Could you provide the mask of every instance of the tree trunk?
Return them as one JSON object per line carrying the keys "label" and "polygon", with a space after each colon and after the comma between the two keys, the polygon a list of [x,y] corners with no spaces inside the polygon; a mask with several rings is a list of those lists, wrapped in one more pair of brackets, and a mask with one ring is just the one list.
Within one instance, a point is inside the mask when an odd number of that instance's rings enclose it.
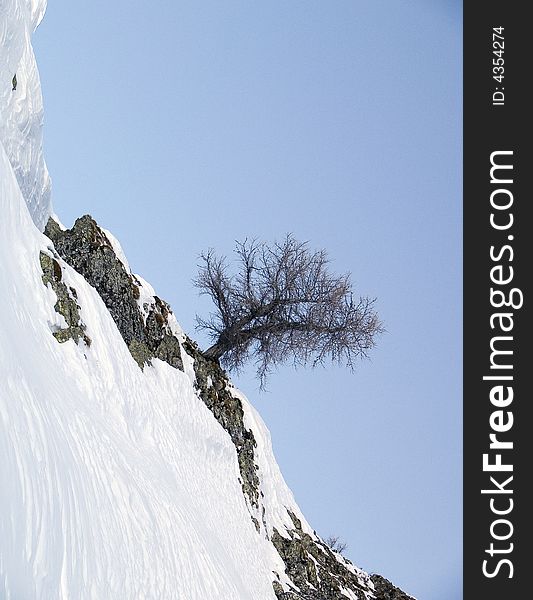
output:
{"label": "tree trunk", "polygon": [[217,342],[209,348],[201,353],[204,357],[209,359],[218,361],[226,351],[221,344]]}

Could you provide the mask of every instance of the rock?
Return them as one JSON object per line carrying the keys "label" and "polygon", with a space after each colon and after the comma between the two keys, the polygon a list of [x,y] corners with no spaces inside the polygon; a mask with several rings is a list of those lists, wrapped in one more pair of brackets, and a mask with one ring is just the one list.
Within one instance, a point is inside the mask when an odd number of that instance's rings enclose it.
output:
{"label": "rock", "polygon": [[382,600],[412,600],[414,599],[392,584],[390,581],[379,575],[375,574],[370,576],[375,588],[375,594],[377,599]]}
{"label": "rock", "polygon": [[86,326],[82,321],[79,313],[80,308],[76,301],[77,295],[74,288],[68,288],[62,281],[62,270],[60,264],[56,259],[41,251],[40,254],[40,264],[43,271],[42,280],[45,286],[49,285],[55,293],[57,297],[57,301],[54,307],[55,311],[63,316],[67,324],[67,327],[53,332],[54,336],[61,344],[72,338],[77,344],[81,338],[88,347],[91,343],[90,338],[85,334]]}
{"label": "rock", "polygon": [[302,530],[301,523],[292,512],[288,511],[295,528],[289,531],[290,539],[285,538],[275,529],[272,537],[272,541],[286,565],[286,573],[295,586],[295,592],[276,592],[278,600],[339,600],[347,598],[341,590],[350,590],[352,595],[362,600],[366,600],[365,592],[368,588],[358,575],[347,567],[345,559],[340,560],[320,538],[315,539]]}
{"label": "rock", "polygon": [[[196,386],[200,397],[211,411],[217,420],[228,433],[236,448],[243,492],[252,507],[259,508],[259,480],[254,455],[254,450],[256,442],[252,432],[244,426],[244,412],[240,400],[231,393],[229,380],[225,372],[220,366],[218,361],[206,358],[193,341],[186,337],[182,348],[193,358],[196,378]],[[255,527],[259,530],[259,522],[252,516]]]}
{"label": "rock", "polygon": [[179,369],[183,370],[179,341],[172,333],[168,324],[168,318],[171,313],[169,306],[156,296],[153,307],[149,307],[149,313],[145,321],[138,301],[140,297],[139,286],[134,276],[128,273],[124,265],[116,255],[112,245],[102,230],[90,215],[86,215],[76,220],[72,229],[63,231],[53,219],[49,219],[44,232],[54,243],[54,247],[60,256],[79,273],[97,290],[109,311],[133,357],[141,368],[151,364],[151,359],[158,358]]}
{"label": "rock", "polygon": [[76,220],[72,229],[64,231],[50,217],[44,232],[54,242],[54,246],[59,255],[88,281],[97,290],[113,318],[127,346],[135,339],[139,342],[145,342],[144,323],[135,298],[133,288],[135,284],[122,263],[116,256],[109,240],[90,216],[87,215]]}
{"label": "rock", "polygon": [[[180,341],[172,333],[168,325],[168,318],[171,313],[170,305],[155,295],[153,305],[139,306],[139,286],[133,275],[127,272],[123,264],[115,254],[112,245],[94,219],[88,214],[76,220],[72,229],[63,231],[55,221],[50,218],[44,232],[54,243],[54,247],[61,257],[77,271],[97,290],[114,320],[132,356],[141,368],[151,364],[152,359],[157,358],[166,362],[174,368],[183,370]],[[243,492],[252,507],[259,508],[259,481],[254,456],[255,440],[251,431],[244,427],[244,414],[241,401],[231,393],[226,373],[221,369],[217,361],[206,359],[193,341],[186,337],[182,348],[193,358],[197,389],[199,396],[229,435],[236,448]],[[254,518],[255,524],[259,529],[258,520]],[[147,313],[146,320],[142,316]]]}
{"label": "rock", "polygon": [[147,364],[151,366],[151,361],[152,355],[148,347],[144,342],[140,342],[135,339],[133,339],[128,346],[129,351],[141,369]]}

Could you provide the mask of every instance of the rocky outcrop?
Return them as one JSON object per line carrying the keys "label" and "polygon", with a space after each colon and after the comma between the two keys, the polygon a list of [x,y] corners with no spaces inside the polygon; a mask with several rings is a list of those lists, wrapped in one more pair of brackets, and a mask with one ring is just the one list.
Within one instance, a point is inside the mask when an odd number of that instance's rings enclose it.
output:
{"label": "rocky outcrop", "polygon": [[[172,313],[168,304],[156,296],[152,296],[145,302],[141,284],[118,257],[111,242],[91,216],[87,215],[77,220],[70,230],[63,230],[50,218],[44,232],[53,241],[56,252],[97,290],[115,322],[134,359],[142,369],[155,358],[165,361],[174,368],[183,370],[182,351],[191,358],[195,377],[195,385],[198,395],[230,437],[236,450],[243,493],[249,505],[251,518],[259,533],[263,522],[263,534],[269,535],[266,527],[258,469],[255,459],[256,441],[252,431],[245,427],[243,406],[228,376],[216,359],[207,357],[190,338],[184,335],[176,336],[169,325],[169,318]],[[316,535],[311,535],[303,530],[301,521],[288,510],[294,527],[282,533],[275,529],[269,537],[285,565],[285,576],[293,583],[288,587],[282,584],[281,574],[274,573],[273,589],[278,600],[343,600],[347,598],[363,600],[413,600],[380,575],[370,576],[355,568],[349,561],[333,550]],[[68,327],[53,333],[60,342],[70,338],[91,344],[80,318],[75,291],[62,282],[61,268],[57,260],[42,252],[43,283],[50,284],[58,297],[56,310],[65,317]]]}
{"label": "rocky outcrop", "polygon": [[[181,342],[171,331],[168,322],[171,311],[168,304],[155,295],[150,303],[140,304],[140,284],[118,258],[109,239],[91,216],[86,215],[76,220],[71,229],[64,230],[51,218],[46,225],[45,234],[54,242],[54,246],[59,255],[78,272],[97,290],[114,320],[133,357],[142,368],[154,358],[165,361],[172,367],[182,370],[181,346],[192,358],[196,378],[195,385],[199,396],[230,436],[237,453],[243,491],[252,507],[259,509],[259,482],[254,455],[256,443],[252,432],[244,426],[244,412],[240,400],[231,393],[232,386],[226,374],[215,360],[205,358],[195,343],[186,336]],[[259,528],[258,520],[253,516],[254,524]]]}
{"label": "rocky outcrop", "polygon": [[380,600],[413,600],[413,598],[405,593],[383,577],[374,573],[371,578],[375,588],[375,596]]}
{"label": "rocky outcrop", "polygon": [[85,334],[86,326],[82,321],[80,315],[80,308],[77,303],[77,294],[75,289],[71,287],[67,287],[62,280],[62,270],[60,264],[56,259],[41,251],[40,254],[40,264],[43,272],[42,279],[44,285],[50,286],[57,296],[57,301],[54,306],[55,311],[61,315],[65,320],[67,327],[55,329],[52,333],[59,343],[63,343],[72,338],[77,343],[81,340],[89,347],[91,343],[90,338]]}
{"label": "rocky outcrop", "polygon": [[[206,359],[197,346],[192,340],[187,337],[183,344],[184,350],[193,358],[197,390],[202,400],[211,411],[217,420],[228,433],[236,449],[237,453],[243,491],[253,507],[259,508],[259,479],[257,473],[258,468],[254,459],[254,449],[256,445],[256,441],[251,430],[246,429],[244,422],[244,413],[241,401],[231,393],[232,385],[223,369],[219,366],[218,362],[211,359]],[[259,528],[258,521],[254,519],[255,526]]]}
{"label": "rocky outcrop", "polygon": [[138,301],[140,297],[140,286],[116,255],[111,243],[101,229],[90,215],[86,215],[76,220],[72,229],[62,230],[56,222],[50,218],[44,232],[54,243],[54,247],[60,256],[79,273],[97,290],[114,320],[133,357],[142,369],[153,357],[163,360],[175,368],[183,369],[179,343],[168,327],[169,306],[156,296],[151,306],[146,306],[146,315],[141,311]]}
{"label": "rocky outcrop", "polygon": [[[274,582],[274,589],[278,600],[339,600],[348,598],[357,598],[361,600],[367,600],[372,590],[372,586],[367,575],[355,569],[348,560],[334,552],[322,541],[318,537],[314,537],[303,531],[301,523],[295,515],[288,511],[295,527],[288,531],[289,538],[283,536],[275,529],[272,537],[272,541],[286,566],[285,572],[294,585],[294,589],[285,592],[278,582]],[[374,595],[380,600],[384,600],[380,595]],[[412,600],[407,595],[404,600]]]}

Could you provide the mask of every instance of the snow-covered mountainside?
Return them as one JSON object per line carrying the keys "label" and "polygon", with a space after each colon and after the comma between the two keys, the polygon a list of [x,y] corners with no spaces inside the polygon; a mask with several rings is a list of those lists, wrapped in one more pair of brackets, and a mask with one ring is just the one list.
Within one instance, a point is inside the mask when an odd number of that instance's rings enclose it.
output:
{"label": "snow-covered mountainside", "polygon": [[42,152],[42,101],[38,76],[30,36],[45,12],[46,0],[0,0],[0,288],[2,299],[0,314],[0,600],[98,600],[183,599],[258,600],[409,599],[381,576],[370,576],[327,547],[305,520],[284,481],[272,452],[269,434],[258,414],[215,362],[205,359],[194,342],[184,334],[169,307],[140,276],[132,274],[117,240],[87,215],[67,230],[55,219],[50,201],[50,183]]}
{"label": "snow-covered mountainside", "polygon": [[[43,105],[39,75],[31,43],[31,35],[42,19],[46,8],[46,0],[0,0],[0,138],[32,217],[37,226],[42,230],[51,213],[50,194],[50,180],[43,157],[42,138]],[[16,93],[12,93],[12,81],[16,74]]]}

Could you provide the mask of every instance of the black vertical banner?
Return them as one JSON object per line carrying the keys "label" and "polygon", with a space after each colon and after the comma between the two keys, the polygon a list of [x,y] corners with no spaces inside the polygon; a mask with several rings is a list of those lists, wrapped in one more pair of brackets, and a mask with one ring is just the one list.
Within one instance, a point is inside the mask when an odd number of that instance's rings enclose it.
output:
{"label": "black vertical banner", "polygon": [[507,600],[533,597],[533,533],[531,525],[533,508],[533,424],[530,380],[533,376],[533,351],[531,345],[531,287],[533,251],[533,218],[529,217],[533,203],[532,108],[528,92],[531,84],[533,55],[531,23],[526,15],[527,3],[483,1],[466,3],[464,10],[464,423],[464,597],[468,600]]}

